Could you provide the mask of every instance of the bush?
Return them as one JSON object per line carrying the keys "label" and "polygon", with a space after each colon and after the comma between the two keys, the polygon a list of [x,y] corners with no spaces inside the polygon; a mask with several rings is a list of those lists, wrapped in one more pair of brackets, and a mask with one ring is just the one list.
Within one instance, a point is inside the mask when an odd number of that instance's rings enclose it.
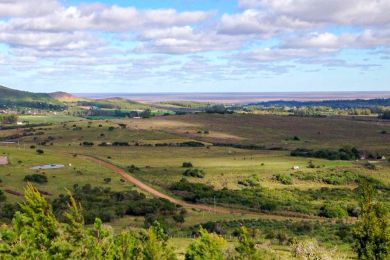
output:
{"label": "bush", "polygon": [[190,168],[194,166],[193,165],[191,162],[183,162],[182,167],[186,168]]}
{"label": "bush", "polygon": [[95,144],[92,142],[85,141],[80,145],[85,146],[92,146]]}
{"label": "bush", "polygon": [[327,203],[320,208],[319,216],[325,217],[328,218],[340,218],[347,217],[348,215],[348,213],[346,209],[338,205],[333,205],[329,203]]}
{"label": "bush", "polygon": [[132,165],[128,167],[128,171],[131,173],[134,173],[140,170],[140,168],[134,165]]}
{"label": "bush", "polygon": [[258,177],[256,175],[252,175],[251,177],[245,180],[242,180],[238,181],[238,184],[249,187],[256,187],[260,185]]}
{"label": "bush", "polygon": [[49,182],[48,181],[48,179],[46,175],[38,174],[33,174],[31,175],[27,175],[24,177],[24,181],[39,183],[41,184]]}
{"label": "bush", "polygon": [[45,153],[44,152],[42,149],[38,149],[37,148],[36,153],[41,155]]}
{"label": "bush", "polygon": [[287,175],[277,174],[272,177],[272,179],[277,181],[285,185],[289,185],[293,184],[293,181],[291,175]]}
{"label": "bush", "polygon": [[111,178],[104,178],[104,182],[107,184],[111,182]]}
{"label": "bush", "polygon": [[364,164],[364,167],[370,170],[376,170],[377,168],[375,164],[368,162]]}
{"label": "bush", "polygon": [[199,178],[204,178],[204,176],[205,174],[203,170],[195,169],[188,169],[183,172],[183,176],[187,176]]}

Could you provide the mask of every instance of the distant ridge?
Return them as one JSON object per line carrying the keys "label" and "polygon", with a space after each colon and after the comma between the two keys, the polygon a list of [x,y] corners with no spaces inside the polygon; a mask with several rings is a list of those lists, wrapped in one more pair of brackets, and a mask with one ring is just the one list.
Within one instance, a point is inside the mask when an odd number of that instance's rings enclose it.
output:
{"label": "distant ridge", "polygon": [[74,102],[84,100],[83,98],[80,98],[73,95],[69,93],[61,91],[56,91],[58,92],[54,92],[47,94],[51,97],[59,101],[64,102]]}
{"label": "distant ridge", "polygon": [[45,93],[34,93],[26,91],[22,91],[13,89],[6,87],[0,85],[0,105],[10,107],[14,106],[35,108],[42,109],[55,109],[55,110],[64,108],[66,106],[61,102],[53,98]]}

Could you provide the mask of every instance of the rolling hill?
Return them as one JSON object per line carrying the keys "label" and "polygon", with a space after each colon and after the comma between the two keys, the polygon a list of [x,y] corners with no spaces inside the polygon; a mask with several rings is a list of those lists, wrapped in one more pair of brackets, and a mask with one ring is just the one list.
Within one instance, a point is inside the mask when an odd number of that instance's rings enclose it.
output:
{"label": "rolling hill", "polygon": [[66,107],[63,103],[53,98],[49,95],[44,93],[34,93],[25,91],[21,91],[12,89],[2,86],[0,86],[0,107],[6,107],[10,108],[18,106],[17,107],[35,108],[42,109],[61,110]]}
{"label": "rolling hill", "polygon": [[47,94],[54,99],[55,99],[61,102],[75,102],[85,100],[82,98],[80,98],[66,92],[58,91],[59,92],[54,92]]}

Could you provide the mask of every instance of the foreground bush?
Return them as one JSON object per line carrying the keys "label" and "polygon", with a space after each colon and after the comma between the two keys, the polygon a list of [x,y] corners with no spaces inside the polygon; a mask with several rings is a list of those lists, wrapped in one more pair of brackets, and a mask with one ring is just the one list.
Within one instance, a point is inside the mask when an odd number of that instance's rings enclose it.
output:
{"label": "foreground bush", "polygon": [[55,217],[50,205],[30,183],[25,190],[25,202],[20,203],[21,211],[16,213],[10,227],[3,225],[0,229],[0,259],[159,259],[166,260],[176,259],[172,249],[168,244],[168,240],[160,226],[157,223],[146,231],[135,232],[125,231],[119,234],[115,234],[111,228],[103,225],[100,219],[96,219],[94,225],[90,228],[85,227],[81,208],[71,196],[69,200],[67,210],[64,215],[66,219],[66,223],[59,223]]}

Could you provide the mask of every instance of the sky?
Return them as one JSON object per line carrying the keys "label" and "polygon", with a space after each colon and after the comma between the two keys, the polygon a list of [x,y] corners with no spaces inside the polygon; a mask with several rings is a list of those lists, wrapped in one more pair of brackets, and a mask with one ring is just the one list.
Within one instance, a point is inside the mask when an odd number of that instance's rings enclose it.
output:
{"label": "sky", "polygon": [[99,92],[134,93],[159,92],[290,92],[313,91],[390,91],[390,0],[181,0],[0,0],[0,85],[18,89],[39,92],[63,91],[75,93]]}

